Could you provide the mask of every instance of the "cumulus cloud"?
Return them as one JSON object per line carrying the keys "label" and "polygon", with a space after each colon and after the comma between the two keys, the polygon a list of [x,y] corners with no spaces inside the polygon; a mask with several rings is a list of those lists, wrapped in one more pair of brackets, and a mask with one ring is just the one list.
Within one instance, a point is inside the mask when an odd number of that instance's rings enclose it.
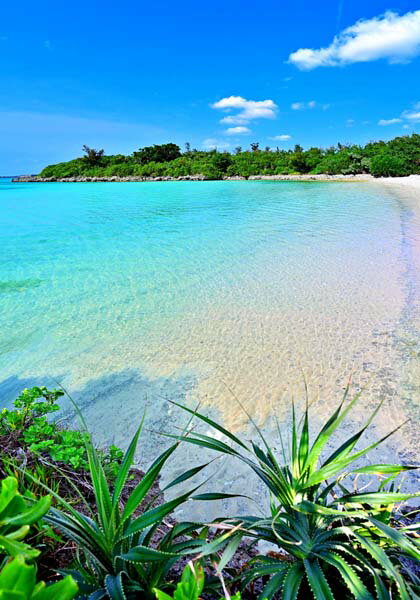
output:
{"label": "cumulus cloud", "polygon": [[272,119],[276,117],[277,106],[274,101],[270,99],[258,101],[248,100],[240,96],[231,96],[222,99],[211,105],[212,108],[222,110],[229,112],[233,110],[239,111],[235,115],[230,115],[221,119],[221,122],[225,124],[232,124],[243,125],[254,119]]}
{"label": "cumulus cloud", "polygon": [[229,116],[222,118],[219,123],[231,125],[248,123],[249,121],[238,116]]}
{"label": "cumulus cloud", "polygon": [[238,126],[234,127],[226,128],[225,133],[228,135],[241,135],[250,133],[251,131],[248,127],[242,126]]}
{"label": "cumulus cloud", "polygon": [[227,142],[213,138],[208,138],[204,140],[203,139],[202,145],[204,149],[210,150],[217,149],[222,150],[226,150],[230,148],[230,144]]}
{"label": "cumulus cloud", "polygon": [[[388,119],[381,119],[378,121],[378,125],[385,126],[397,124],[407,122],[411,124],[420,122],[420,101],[413,104],[411,109],[404,110],[399,117],[392,118]],[[406,123],[402,125],[405,130],[409,127]]]}
{"label": "cumulus cloud", "polygon": [[360,20],[337,35],[328,47],[317,49],[301,48],[290,54],[289,61],[300,69],[309,70],[323,66],[340,66],[357,62],[366,62],[381,59],[386,59],[391,63],[403,63],[409,61],[420,53],[420,9],[401,16],[394,12],[388,11],[383,15],[365,20]]}
{"label": "cumulus cloud", "polygon": [[378,125],[383,126],[387,126],[397,124],[402,122],[402,119],[400,118],[394,118],[390,119],[381,119],[378,121]]}
{"label": "cumulus cloud", "polygon": [[317,105],[316,103],[313,99],[312,101],[306,102],[295,102],[291,104],[291,109],[294,110],[299,110],[312,109],[316,107]]}
{"label": "cumulus cloud", "polygon": [[286,141],[291,139],[291,135],[287,134],[280,134],[282,135],[277,135],[270,138],[271,140],[278,141]]}
{"label": "cumulus cloud", "polygon": [[410,121],[415,122],[420,122],[420,111],[405,111],[402,113],[402,117]]}

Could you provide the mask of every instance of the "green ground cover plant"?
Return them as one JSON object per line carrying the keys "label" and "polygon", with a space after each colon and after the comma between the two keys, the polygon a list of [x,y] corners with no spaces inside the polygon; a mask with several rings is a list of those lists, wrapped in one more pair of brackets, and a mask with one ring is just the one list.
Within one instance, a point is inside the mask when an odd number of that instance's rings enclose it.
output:
{"label": "green ground cover plant", "polygon": [[[54,461],[68,465],[75,469],[88,469],[89,465],[85,442],[87,434],[78,430],[63,428],[59,423],[49,420],[47,416],[60,410],[58,399],[65,394],[61,389],[50,390],[45,387],[36,386],[30,389],[25,389],[13,403],[14,409],[4,408],[0,413],[0,437],[1,445],[6,451],[9,446],[19,446],[36,455],[42,454],[49,457]],[[103,456],[105,468],[110,477],[116,474],[119,464],[122,460],[123,452],[115,446],[111,446]]]}
{"label": "green ground cover plant", "polygon": [[349,175],[370,173],[376,177],[387,176],[401,176],[420,173],[420,135],[414,133],[410,136],[401,136],[387,142],[381,141],[368,143],[364,146],[340,144],[329,148],[313,148],[305,149],[299,144],[288,150],[267,147],[263,149],[256,143],[252,143],[250,150],[239,147],[232,153],[215,149],[206,151],[193,149],[187,143],[184,154],[177,145],[172,143],[141,148],[130,155],[105,155],[104,150],[97,150],[84,146],[85,156],[70,161],[47,166],[41,171],[40,176],[61,178],[85,176],[98,177],[103,176],[176,177],[199,174],[209,179],[220,179],[226,176],[239,176],[320,173]]}
{"label": "green ground cover plant", "polygon": [[31,498],[27,499],[18,492],[18,480],[13,477],[7,477],[1,481],[0,501],[0,599],[5,600],[71,600],[76,596],[78,588],[74,580],[69,576],[48,586],[42,581],[37,582],[35,560],[40,556],[40,550],[22,541],[29,533],[30,527],[39,523],[49,510],[51,506],[51,496],[45,496],[36,501]]}
{"label": "green ground cover plant", "polygon": [[30,526],[40,520],[48,511],[51,505],[51,496],[46,496],[34,503],[28,501],[18,492],[18,482],[16,478],[12,477],[7,477],[1,481],[0,498],[0,555],[8,555],[14,557],[20,556],[24,559],[30,559],[39,557],[40,551],[21,541],[29,534]]}
{"label": "green ground cover plant", "polygon": [[[193,563],[191,560],[184,569],[182,573],[180,581],[178,582],[172,596],[157,589],[154,590],[157,600],[200,600],[200,596],[204,589],[205,583],[205,574],[202,565],[198,562]],[[241,595],[238,591],[234,596],[224,596],[230,600],[241,600]]]}
{"label": "green ground cover plant", "polygon": [[6,564],[0,572],[0,600],[74,600],[78,590],[76,584],[70,576],[47,586],[44,581],[36,581],[36,567],[32,564],[27,564],[21,556],[18,556]]}

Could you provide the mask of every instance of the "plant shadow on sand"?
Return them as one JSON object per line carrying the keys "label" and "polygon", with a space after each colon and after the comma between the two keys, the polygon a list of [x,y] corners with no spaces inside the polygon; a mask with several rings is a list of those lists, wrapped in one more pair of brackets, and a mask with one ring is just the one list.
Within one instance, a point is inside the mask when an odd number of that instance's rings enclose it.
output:
{"label": "plant shadow on sand", "polygon": [[[197,383],[197,377],[192,372],[179,372],[170,377],[148,377],[138,369],[126,369],[90,380],[81,388],[70,391],[73,399],[80,408],[95,442],[100,447],[105,448],[112,444],[126,449],[145,413],[145,422],[136,457],[136,464],[142,469],[147,468],[155,458],[172,443],[163,433],[179,435],[189,420],[186,413],[171,403],[175,402],[195,409],[197,404],[194,394]],[[216,489],[221,492],[246,494],[252,497],[265,496],[266,491],[261,483],[248,469],[231,458],[219,456],[209,467],[195,477],[194,483],[203,485],[202,492]],[[160,481],[163,486],[186,469],[211,461],[216,457],[213,451],[182,443],[172,457],[170,467],[162,471]],[[240,497],[235,499],[223,500],[178,509],[177,518],[185,518],[182,512],[187,509],[188,518],[208,519],[231,514],[247,514],[250,508],[249,500]],[[394,462],[412,463],[415,458],[408,453],[402,440],[408,432],[409,424],[370,454],[370,462]],[[59,386],[64,377],[21,379],[14,377],[0,383],[0,396],[11,400],[18,395],[23,388],[38,385]],[[355,431],[371,408],[364,405],[363,395],[349,419],[343,423],[336,435],[334,444],[340,443]],[[364,437],[364,443],[373,443],[398,423],[390,422],[387,403],[384,404]],[[79,422],[70,401],[62,398],[60,402],[63,409],[57,416],[65,426],[78,428]],[[264,433],[274,449],[280,451],[277,426],[274,418],[268,418],[263,426]],[[316,402],[311,408],[311,435],[318,431],[325,418],[325,407]],[[219,412],[208,406],[201,406],[200,410],[221,423]],[[195,430],[208,435],[208,428],[196,419],[192,424]],[[252,426],[246,426],[242,433],[249,439],[256,439],[256,433]],[[285,433],[290,427],[290,416],[281,419],[280,427]],[[416,486],[416,476],[408,473],[406,484],[409,489]],[[232,395],[232,403],[236,404],[238,413],[243,410]],[[341,390],[337,389],[336,399],[339,403]],[[297,410],[304,407],[298,402]],[[378,404],[382,394],[378,393]],[[360,459],[360,466],[365,463]]]}
{"label": "plant shadow on sand", "polygon": [[[145,469],[172,442],[163,433],[179,435],[188,421],[187,414],[172,403],[172,401],[195,409],[198,405],[194,394],[198,380],[192,372],[182,372],[169,377],[147,377],[138,369],[128,369],[92,380],[72,395],[81,409],[96,443],[104,447],[111,444],[126,448],[145,412],[145,424],[136,460],[140,468]],[[253,497],[265,495],[266,491],[259,480],[231,457],[219,457],[193,480],[195,484],[203,484],[202,491],[215,490],[222,492],[246,494]],[[165,469],[161,475],[162,486],[186,469],[208,462],[216,457],[213,451],[182,443],[171,459],[170,469]],[[208,503],[204,506],[190,506],[186,509],[180,508],[180,512],[187,510],[190,518],[204,518],[208,519],[227,514],[246,514],[250,507],[247,498],[238,498]],[[405,464],[413,461],[413,456],[404,455],[404,445],[400,441],[408,432],[407,425],[370,454],[373,461],[385,460],[392,463],[402,459]],[[343,442],[351,433],[356,431],[372,408],[364,405],[363,394],[350,418],[343,424],[332,442],[332,446]],[[387,403],[385,401],[361,443],[371,443],[391,430],[398,423],[390,423]],[[279,443],[277,425],[274,418],[268,418],[263,427],[264,433],[274,449]],[[317,432],[325,417],[325,410],[316,403],[311,408],[311,436]],[[197,419],[192,422],[195,430],[208,435],[208,428]],[[249,439],[255,439],[257,433],[250,424],[241,432]],[[212,418],[220,422],[220,413],[206,405],[205,412]],[[285,433],[290,427],[290,414],[287,418],[281,419],[280,426]],[[416,475],[409,473],[405,484],[411,488],[415,483]],[[238,412],[243,411],[236,398],[232,396],[232,403],[236,405]],[[338,404],[342,391],[337,389],[336,399]],[[297,411],[304,407],[302,403],[297,403]],[[206,514],[191,514],[204,509]],[[67,413],[69,417],[74,414],[72,410]],[[378,405],[382,395],[378,393]],[[179,513],[178,518],[187,517]],[[77,424],[74,416],[72,424]],[[364,464],[361,458],[360,465]]]}
{"label": "plant shadow on sand", "polygon": [[[128,445],[145,413],[144,431],[142,435],[141,452],[138,458],[143,465],[153,459],[169,444],[158,432],[167,431],[168,423],[173,427],[177,425],[182,426],[186,419],[185,415],[173,408],[169,400],[188,405],[188,398],[195,385],[195,377],[190,374],[182,374],[171,377],[149,378],[136,369],[126,369],[118,372],[91,380],[82,388],[72,393],[72,397],[81,409],[96,443],[100,445],[115,444],[125,449]],[[67,415],[74,415],[74,410],[70,407],[66,411]],[[76,417],[72,417],[75,425]]]}
{"label": "plant shadow on sand", "polygon": [[48,385],[52,382],[52,386],[58,387],[64,376],[58,376],[51,382],[50,378],[43,376],[25,377],[21,377],[13,375],[0,382],[0,408],[7,407],[11,407],[13,402],[21,393],[23,389],[38,386]]}

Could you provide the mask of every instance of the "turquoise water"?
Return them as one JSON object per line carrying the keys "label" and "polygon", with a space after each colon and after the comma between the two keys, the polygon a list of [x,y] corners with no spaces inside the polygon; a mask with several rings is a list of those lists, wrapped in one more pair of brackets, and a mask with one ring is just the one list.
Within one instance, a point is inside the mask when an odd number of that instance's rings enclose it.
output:
{"label": "turquoise water", "polygon": [[207,404],[231,425],[240,428],[244,418],[232,398],[239,397],[262,424],[270,413],[284,414],[292,396],[300,396],[305,374],[312,397],[320,402],[321,412],[335,402],[348,375],[353,369],[356,383],[369,382],[365,403],[384,397],[388,401],[387,419],[405,415],[411,410],[418,383],[412,361],[417,351],[419,217],[414,199],[396,195],[373,183],[211,182],[52,184],[14,184],[0,179],[1,258],[0,263],[0,399],[7,405],[22,387],[35,383],[61,383],[77,397],[99,437],[124,444],[146,404],[166,420],[172,412],[161,404],[162,397]]}

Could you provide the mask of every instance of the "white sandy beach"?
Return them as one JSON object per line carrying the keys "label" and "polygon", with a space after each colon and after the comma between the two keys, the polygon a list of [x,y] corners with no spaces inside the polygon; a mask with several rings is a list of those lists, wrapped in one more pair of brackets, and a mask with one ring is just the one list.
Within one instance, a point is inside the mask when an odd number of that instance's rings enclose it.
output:
{"label": "white sandy beach", "polygon": [[420,175],[412,175],[404,177],[395,177],[381,178],[374,180],[383,184],[395,187],[399,187],[410,188],[414,191],[415,190],[420,192]]}

